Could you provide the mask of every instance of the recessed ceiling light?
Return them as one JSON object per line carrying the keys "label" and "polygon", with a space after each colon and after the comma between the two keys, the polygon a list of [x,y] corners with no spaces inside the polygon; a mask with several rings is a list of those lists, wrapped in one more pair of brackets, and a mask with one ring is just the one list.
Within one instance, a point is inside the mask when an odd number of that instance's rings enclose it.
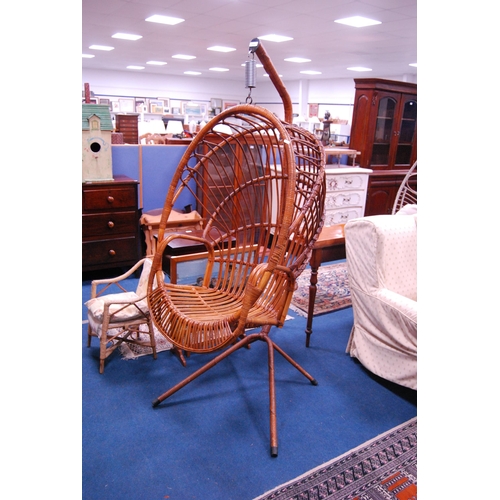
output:
{"label": "recessed ceiling light", "polygon": [[[269,77],[270,75],[266,73],[262,76]],[[280,78],[284,76],[282,74],[278,74],[278,75]]]}
{"label": "recessed ceiling light", "polygon": [[347,69],[352,71],[363,72],[372,71],[372,69],[371,68],[361,67],[348,67]]}
{"label": "recessed ceiling light", "polygon": [[96,55],[90,54],[82,54],[82,58],[94,58],[95,56]]}
{"label": "recessed ceiling light", "polygon": [[305,71],[300,71],[301,74],[315,75],[322,74],[322,72],[313,70],[303,70]]}
{"label": "recessed ceiling light", "polygon": [[382,22],[371,19],[360,16],[355,16],[336,20],[334,22],[354,27],[363,27],[380,24]]}
{"label": "recessed ceiling light", "polygon": [[211,71],[224,72],[229,71],[229,69],[220,67],[212,67],[208,69]]}
{"label": "recessed ceiling light", "polygon": [[167,64],[167,62],[159,61],[147,61],[146,64],[153,65],[162,66]]}
{"label": "recessed ceiling light", "polygon": [[114,47],[109,46],[97,45],[92,45],[88,47],[91,49],[95,50],[99,50],[108,51],[114,50]]}
{"label": "recessed ceiling light", "polygon": [[184,74],[189,75],[198,75],[202,74],[201,72],[193,71],[185,71]]}
{"label": "recessed ceiling light", "polygon": [[140,35],[136,35],[124,33],[116,33],[111,37],[113,38],[130,40],[134,41],[139,39],[143,37]]}
{"label": "recessed ceiling light", "polygon": [[172,58],[187,60],[195,59],[196,57],[196,56],[180,54],[175,54],[177,55],[173,55]]}
{"label": "recessed ceiling light", "polygon": [[154,15],[145,19],[146,21],[151,22],[170,25],[175,25],[185,21],[184,19],[167,16],[159,15]]}
{"label": "recessed ceiling light", "polygon": [[142,70],[146,68],[143,66],[130,65],[126,67],[128,68],[126,69]]}
{"label": "recessed ceiling light", "polygon": [[417,67],[417,63],[410,63],[409,65],[413,67]]}
{"label": "recessed ceiling light", "polygon": [[285,61],[298,63],[311,62],[311,60],[306,58],[296,57],[290,57],[292,58],[288,58],[284,59]]}
{"label": "recessed ceiling light", "polygon": [[258,37],[259,39],[269,41],[277,42],[281,42],[293,40],[293,38],[291,37],[273,34],[268,34],[270,35],[266,35]]}
{"label": "recessed ceiling light", "polygon": [[221,52],[231,52],[237,50],[234,48],[222,46],[211,46],[213,47],[208,47],[207,50],[209,50]]}
{"label": "recessed ceiling light", "polygon": [[[257,63],[255,65],[256,68],[262,68],[263,66],[263,64]],[[242,63],[241,66],[244,66],[242,67],[246,66],[246,63]]]}

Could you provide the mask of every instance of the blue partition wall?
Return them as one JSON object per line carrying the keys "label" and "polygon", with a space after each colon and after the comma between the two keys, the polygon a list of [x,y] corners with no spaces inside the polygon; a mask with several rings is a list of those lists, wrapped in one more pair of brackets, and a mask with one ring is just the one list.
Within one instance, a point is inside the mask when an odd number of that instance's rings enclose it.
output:
{"label": "blue partition wall", "polygon": [[[183,145],[174,145],[170,146],[160,145],[112,145],[112,162],[114,175],[124,175],[139,181],[139,204],[144,212],[163,207],[166,195],[176,168],[187,147]],[[192,204],[195,209],[195,199],[188,193],[183,193],[176,204],[176,208],[181,209],[186,205]]]}

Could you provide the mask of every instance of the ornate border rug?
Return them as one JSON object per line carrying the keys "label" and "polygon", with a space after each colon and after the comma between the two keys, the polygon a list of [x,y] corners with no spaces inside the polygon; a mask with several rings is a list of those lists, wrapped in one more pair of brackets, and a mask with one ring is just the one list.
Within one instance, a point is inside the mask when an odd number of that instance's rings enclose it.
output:
{"label": "ornate border rug", "polygon": [[[124,360],[135,359],[141,356],[152,355],[152,348],[133,344],[123,343],[118,348]],[[157,353],[172,349],[172,344],[153,326],[155,334],[156,348]],[[141,334],[141,340],[149,341],[149,335],[145,334]],[[145,325],[140,325],[139,330],[144,331],[146,327]]]}
{"label": "ornate border rug", "polygon": [[417,500],[417,417],[414,418],[386,432],[339,457],[316,468],[299,477],[260,496],[253,500],[326,500]]}
{"label": "ornate border rug", "polygon": [[[319,266],[317,288],[314,309],[314,316],[330,312],[347,307],[351,306],[351,297],[348,282],[348,278],[347,267],[345,262]],[[293,296],[290,308],[302,316],[307,316],[309,297],[310,278],[311,273],[309,268],[304,270],[297,280],[298,287]]]}

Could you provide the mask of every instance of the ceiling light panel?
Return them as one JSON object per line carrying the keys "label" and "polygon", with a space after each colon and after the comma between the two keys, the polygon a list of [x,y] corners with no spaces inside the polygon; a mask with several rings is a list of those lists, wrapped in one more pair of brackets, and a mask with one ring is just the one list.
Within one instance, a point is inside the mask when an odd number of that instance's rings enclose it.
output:
{"label": "ceiling light panel", "polygon": [[208,69],[211,71],[222,72],[230,71],[229,70],[228,68],[216,67],[212,67]]}
{"label": "ceiling light panel", "polygon": [[203,73],[196,71],[185,71],[184,74],[189,75],[200,75]]}
{"label": "ceiling light panel", "polygon": [[176,54],[171,57],[173,58],[187,60],[195,59],[196,57],[196,56],[180,54]]}
{"label": "ceiling light panel", "polygon": [[167,64],[167,62],[159,61],[147,61],[146,64],[151,65],[162,66]]}
{"label": "ceiling light panel", "polygon": [[93,54],[82,54],[82,58],[93,58],[96,56]]}
{"label": "ceiling light panel", "polygon": [[371,19],[360,16],[355,16],[336,20],[334,22],[350,26],[360,28],[358,27],[363,27],[381,24],[381,22],[376,20]]}
{"label": "ceiling light panel", "polygon": [[306,58],[296,57],[290,57],[292,58],[288,58],[284,59],[285,61],[299,63],[311,62],[311,60]]}
{"label": "ceiling light panel", "polygon": [[301,74],[313,75],[317,75],[322,74],[322,72],[313,70],[303,70],[305,71],[300,71]]}
{"label": "ceiling light panel", "polygon": [[143,66],[130,65],[126,67],[128,68],[126,69],[141,70],[145,69],[145,67]]}
{"label": "ceiling light panel", "polygon": [[114,47],[109,46],[97,45],[92,45],[88,48],[95,50],[109,51],[114,50]]}
{"label": "ceiling light panel", "polygon": [[170,25],[175,25],[181,23],[185,21],[184,19],[161,15],[154,15],[145,19],[145,21],[163,24]]}
{"label": "ceiling light panel", "polygon": [[281,42],[293,40],[293,38],[291,37],[280,35],[272,34],[268,34],[270,35],[259,36],[258,38],[261,40],[276,42],[280,43]]}
{"label": "ceiling light panel", "polygon": [[368,72],[373,70],[371,68],[363,67],[348,67],[347,70],[359,72]]}
{"label": "ceiling light panel", "polygon": [[231,52],[236,50],[235,48],[222,46],[211,46],[213,47],[208,47],[207,50],[222,52]]}
{"label": "ceiling light panel", "polygon": [[142,36],[141,35],[137,35],[124,33],[116,33],[112,35],[112,38],[122,39],[135,41],[142,38]]}

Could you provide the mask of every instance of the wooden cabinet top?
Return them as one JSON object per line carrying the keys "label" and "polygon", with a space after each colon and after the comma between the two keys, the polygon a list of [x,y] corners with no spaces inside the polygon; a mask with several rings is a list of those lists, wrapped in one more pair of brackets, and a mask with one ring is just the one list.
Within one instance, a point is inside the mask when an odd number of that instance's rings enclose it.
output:
{"label": "wooden cabinet top", "polygon": [[120,184],[139,184],[139,181],[130,178],[124,175],[114,175],[113,181],[101,181],[83,182],[83,187],[104,185],[109,186]]}
{"label": "wooden cabinet top", "polygon": [[417,92],[417,84],[408,82],[396,81],[377,78],[361,78],[357,79],[354,79],[355,85],[356,90],[361,89],[367,90],[372,89],[384,90],[394,92],[400,92],[416,94]]}

